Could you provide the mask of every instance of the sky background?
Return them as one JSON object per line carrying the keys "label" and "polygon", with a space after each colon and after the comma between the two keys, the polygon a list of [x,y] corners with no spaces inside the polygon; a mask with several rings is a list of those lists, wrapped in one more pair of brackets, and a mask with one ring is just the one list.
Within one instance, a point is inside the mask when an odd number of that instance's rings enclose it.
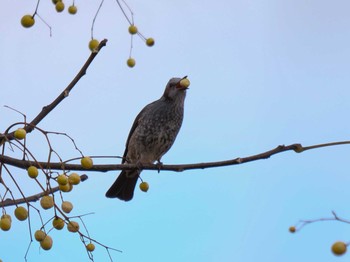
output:
{"label": "sky background", "polygon": [[[185,104],[185,117],[182,128],[173,147],[161,160],[166,164],[196,163],[244,157],[267,151],[281,144],[301,143],[306,146],[320,143],[349,140],[350,82],[350,31],[349,1],[291,0],[153,1],[127,0],[135,15],[135,24],[144,35],[153,37],[157,43],[150,49],[140,38],[134,38],[133,56],[136,60],[136,67],[131,69],[126,66],[130,45],[127,22],[114,0],[106,0],[96,21],[94,35],[98,39],[108,38],[108,42],[68,97],[38,125],[41,129],[68,133],[86,155],[122,155],[129,130],[136,115],[145,105],[159,98],[169,78],[187,75],[191,82]],[[95,213],[83,218],[92,238],[124,252],[110,252],[114,261],[128,262],[141,261],[199,261],[204,262],[227,261],[302,261],[337,262],[348,261],[350,254],[335,258],[329,247],[337,240],[350,241],[350,226],[336,222],[312,223],[296,234],[290,234],[287,229],[299,220],[330,217],[333,209],[339,216],[350,219],[349,198],[349,145],[309,151],[301,154],[286,152],[267,159],[237,166],[187,171],[181,173],[145,171],[141,175],[151,186],[146,194],[136,188],[134,199],[127,203],[114,199],[105,199],[104,194],[120,172],[88,173],[89,179],[64,197],[75,205],[72,215]],[[47,27],[38,19],[31,29],[22,28],[19,21],[24,14],[33,13],[37,1],[3,0],[0,11],[0,81],[1,85],[0,108],[0,128],[3,133],[10,124],[22,121],[22,116],[2,106],[8,105],[24,113],[30,121],[67,86],[89,56],[90,26],[100,2],[91,0],[76,2],[78,13],[74,17],[65,12],[57,14],[51,1],[41,1],[38,12],[52,27],[52,38]],[[33,242],[28,253],[28,261],[89,261],[78,236],[63,230],[50,233],[55,243],[51,251],[39,250],[39,243]],[[4,262],[23,261],[30,240],[27,223],[14,221],[10,232],[0,232],[0,257]],[[64,160],[80,155],[66,138],[53,136],[51,140],[54,148]],[[47,160],[47,148],[40,132],[28,134],[28,146],[40,160]],[[27,194],[39,191],[22,170],[13,169]],[[95,261],[109,261],[105,248],[97,246],[94,253]],[[39,228],[38,216],[33,212],[32,230]],[[95,163],[119,163],[119,159],[101,159]],[[53,211],[45,211],[42,216],[49,218]],[[11,215],[14,208],[6,208]]]}

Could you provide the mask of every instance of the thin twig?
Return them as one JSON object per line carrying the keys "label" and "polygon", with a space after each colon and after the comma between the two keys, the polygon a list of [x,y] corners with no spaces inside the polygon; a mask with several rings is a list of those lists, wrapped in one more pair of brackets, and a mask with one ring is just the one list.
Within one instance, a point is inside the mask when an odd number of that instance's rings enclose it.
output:
{"label": "thin twig", "polygon": [[[107,41],[107,39],[103,39],[100,43],[98,47],[96,48],[95,52],[91,52],[90,56],[89,57],[81,69],[76,76],[71,82],[63,91],[52,103],[48,105],[43,107],[41,111],[25,128],[26,132],[29,133],[33,130],[35,126],[45,118],[52,110],[68,96],[70,92],[82,77],[85,75],[88,68],[101,49],[106,45]],[[3,140],[13,140],[14,138],[14,132],[13,132],[6,135],[0,135],[0,146],[3,142]]]}
{"label": "thin twig", "polygon": [[300,220],[295,226],[295,231],[299,231],[304,227],[312,223],[328,221],[338,221],[343,223],[350,224],[350,221],[339,217],[335,212],[336,211],[332,211],[332,213],[333,217],[324,218],[320,218],[307,220]]}

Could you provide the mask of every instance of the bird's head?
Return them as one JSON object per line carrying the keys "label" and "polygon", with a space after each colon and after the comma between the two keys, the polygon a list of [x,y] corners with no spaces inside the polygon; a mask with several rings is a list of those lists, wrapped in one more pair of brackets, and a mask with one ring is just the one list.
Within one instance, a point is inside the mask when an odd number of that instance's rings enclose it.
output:
{"label": "bird's head", "polygon": [[163,97],[167,99],[174,100],[180,99],[184,99],[185,95],[189,85],[189,81],[187,78],[187,76],[186,76],[182,78],[171,78],[167,84],[164,92]]}

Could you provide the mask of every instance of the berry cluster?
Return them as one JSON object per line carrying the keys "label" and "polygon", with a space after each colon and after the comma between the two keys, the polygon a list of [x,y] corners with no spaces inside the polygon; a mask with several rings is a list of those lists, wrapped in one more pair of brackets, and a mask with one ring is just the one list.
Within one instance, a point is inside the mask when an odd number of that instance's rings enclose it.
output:
{"label": "berry cluster", "polygon": [[[127,15],[121,3],[117,0],[117,2],[125,17],[129,24],[128,31],[132,37],[131,40],[130,53],[129,57],[126,62],[130,68],[135,67],[136,63],[135,59],[131,56],[133,36],[137,35],[144,41],[147,46],[151,47],[155,44],[155,40],[151,37],[147,38],[143,36],[135,25],[133,19],[133,13],[130,8],[130,7],[126,5],[126,2],[124,2],[131,15],[131,20]],[[38,5],[33,15],[28,14],[23,16],[21,19],[21,23],[24,28],[28,28],[32,27],[35,23],[35,17],[38,16],[44,23],[48,25],[37,13]],[[103,3],[102,0],[100,7],[99,7],[93,20],[91,32],[91,39],[88,45],[89,49],[93,52],[96,52],[97,48],[99,45],[99,41],[93,37],[94,25],[95,20],[98,14]],[[53,3],[57,12],[60,13],[64,11],[65,7],[63,0],[52,0],[52,4]],[[72,15],[76,14],[78,10],[73,1],[72,5],[68,6],[68,13]],[[49,30],[51,31],[51,26]]]}
{"label": "berry cluster", "polygon": [[[150,47],[151,47],[155,44],[155,40],[152,37],[146,38],[139,32],[137,27],[133,24],[131,24],[128,29],[129,34],[130,34],[132,38],[133,36],[138,34],[145,42],[146,45]],[[95,51],[99,44],[99,41],[96,39],[92,38],[89,43],[89,49],[93,52]],[[131,57],[132,44],[130,50],[130,55],[126,62],[128,66],[128,67],[133,68],[136,64],[136,63],[135,59]]]}
{"label": "berry cluster", "polygon": [[[21,24],[24,28],[28,28],[32,27],[35,23],[35,17],[37,14],[37,10],[36,10],[33,15],[28,14],[23,16],[21,19]],[[65,9],[65,5],[63,1],[61,0],[52,0],[53,3],[57,12],[60,13]],[[76,6],[74,5],[74,1],[72,5],[68,7],[68,12],[69,14],[74,15],[76,14],[78,10]]]}
{"label": "berry cluster", "polygon": [[[50,168],[44,168],[40,163],[35,160],[34,153],[29,150],[28,144],[27,123],[16,123],[9,127],[4,134],[8,134],[14,125],[24,124],[24,128],[18,128],[13,133],[13,140],[7,140],[7,142],[1,145],[3,155],[5,152],[5,147],[10,147],[20,149],[23,153],[24,157],[30,165],[26,168],[27,177],[32,181],[39,186],[41,192],[29,197],[17,182],[14,189],[8,182],[8,177],[2,172],[0,172],[0,178],[1,184],[5,189],[4,193],[0,192],[0,200],[3,214],[0,218],[0,231],[10,231],[12,224],[12,217],[7,206],[16,205],[13,213],[15,218],[19,221],[27,221],[30,228],[33,223],[28,220],[36,219],[32,211],[37,211],[41,222],[41,227],[37,229],[31,237],[38,241],[42,250],[50,250],[53,245],[53,239],[50,233],[53,230],[61,230],[66,227],[68,232],[78,233],[89,255],[95,250],[95,243],[101,244],[92,239],[88,233],[83,233],[80,228],[79,221],[73,221],[74,217],[82,220],[81,216],[70,216],[69,214],[73,209],[73,205],[71,202],[64,200],[63,193],[72,191],[75,186],[79,185],[83,177],[74,172],[70,172],[62,168],[62,173],[58,173]],[[89,156],[80,157],[80,165],[82,171],[93,168],[93,161]],[[45,137],[51,152],[54,152],[48,135],[51,133],[36,127],[34,128],[41,132]],[[19,191],[23,198],[21,199],[15,199],[13,193]],[[10,178],[14,178],[11,170],[5,167],[6,172]],[[40,208],[36,207],[32,202],[38,199],[40,199]],[[71,139],[76,149],[81,153],[71,138],[65,134],[53,132],[58,135],[64,135]],[[43,218],[44,214],[50,216],[45,223]],[[12,199],[5,198],[9,193]],[[60,197],[53,193],[59,192]],[[50,156],[48,162],[51,163]],[[5,204],[10,201],[9,205]]]}

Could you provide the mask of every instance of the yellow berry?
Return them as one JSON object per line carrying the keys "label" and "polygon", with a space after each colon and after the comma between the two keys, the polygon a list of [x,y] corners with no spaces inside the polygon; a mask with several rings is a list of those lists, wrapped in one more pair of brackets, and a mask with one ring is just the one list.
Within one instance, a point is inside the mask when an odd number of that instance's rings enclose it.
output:
{"label": "yellow berry", "polygon": [[63,192],[68,192],[72,191],[73,187],[73,185],[69,183],[65,184],[67,185],[59,185],[59,190]]}
{"label": "yellow berry", "polygon": [[69,6],[68,11],[69,13],[73,15],[77,13],[77,7],[73,5],[71,6]]}
{"label": "yellow berry", "polygon": [[57,183],[60,185],[66,185],[68,182],[68,177],[64,174],[62,174],[58,176],[57,179]]}
{"label": "yellow berry", "polygon": [[12,223],[12,219],[10,215],[9,214],[5,214],[1,216],[1,219],[6,218],[10,220]]}
{"label": "yellow berry", "polygon": [[3,231],[7,231],[10,230],[11,226],[11,222],[12,223],[10,218],[8,217],[6,217],[2,216],[0,220],[0,227]]}
{"label": "yellow berry", "polygon": [[14,133],[14,137],[17,139],[21,140],[25,138],[26,137],[26,133],[25,129],[21,128],[17,129]]}
{"label": "yellow berry", "polygon": [[27,170],[27,172],[29,176],[29,177],[34,178],[36,178],[38,175],[38,169],[34,166],[30,166]]}
{"label": "yellow berry", "polygon": [[182,88],[188,88],[190,86],[190,82],[187,78],[183,78],[180,82],[181,83],[179,83]]}
{"label": "yellow berry", "polygon": [[136,34],[137,34],[138,30],[136,26],[134,25],[130,25],[128,29],[129,33],[133,35]]}
{"label": "yellow berry", "polygon": [[18,207],[14,210],[14,212],[15,216],[18,220],[23,221],[27,219],[28,217],[28,213],[27,209],[21,206],[20,206]]}
{"label": "yellow berry", "polygon": [[68,231],[71,232],[75,233],[75,232],[79,231],[79,225],[78,223],[74,221],[70,221],[67,226]]}
{"label": "yellow berry", "polygon": [[73,173],[69,175],[68,179],[70,184],[74,185],[78,185],[79,184],[81,180],[80,176],[76,173]]}
{"label": "yellow berry", "polygon": [[87,250],[91,252],[95,250],[95,245],[92,243],[90,243],[86,245]]}
{"label": "yellow berry", "polygon": [[62,12],[64,10],[65,6],[63,2],[62,1],[58,1],[55,6],[57,12]]}
{"label": "yellow berry", "polygon": [[62,210],[66,213],[70,213],[73,208],[73,206],[71,202],[67,201],[63,201],[61,206]]}
{"label": "yellow berry", "polygon": [[141,190],[141,191],[146,192],[147,192],[149,188],[149,184],[146,182],[142,182],[139,186]]}
{"label": "yellow berry", "polygon": [[289,229],[289,230],[290,233],[294,233],[298,230],[294,227],[296,226],[290,226]]}
{"label": "yellow berry", "polygon": [[53,242],[52,238],[50,236],[46,235],[44,239],[41,241],[40,242],[41,249],[42,248],[45,250],[50,250],[52,248]]}
{"label": "yellow berry", "polygon": [[57,3],[58,2],[62,0],[60,0],[52,0],[52,2],[55,6]]}
{"label": "yellow berry", "polygon": [[34,17],[31,15],[24,15],[21,20],[21,25],[26,28],[29,28],[33,26],[35,22]]}
{"label": "yellow berry", "polygon": [[89,45],[88,45],[90,50],[93,51],[98,47],[99,43],[99,41],[95,39],[91,39],[93,40],[90,40]]}
{"label": "yellow berry", "polygon": [[87,169],[91,169],[93,165],[93,161],[90,157],[86,156],[81,159],[81,164],[83,168]]}
{"label": "yellow berry", "polygon": [[347,246],[344,242],[338,241],[333,244],[331,249],[334,254],[339,256],[345,254],[347,250]]}
{"label": "yellow berry", "polygon": [[153,38],[147,38],[146,41],[146,45],[151,47],[152,46],[156,43],[155,42]]}
{"label": "yellow berry", "polygon": [[53,227],[58,230],[60,230],[64,227],[65,223],[63,219],[58,217],[55,217],[52,222]]}
{"label": "yellow berry", "polygon": [[290,226],[289,228],[289,232],[294,233],[296,232],[296,230],[295,226]]}
{"label": "yellow berry", "polygon": [[53,207],[54,205],[54,201],[52,196],[50,196],[46,195],[48,196],[43,196],[40,201],[40,203],[43,209],[49,209]]}
{"label": "yellow berry", "polygon": [[35,239],[40,242],[40,241],[44,240],[45,236],[46,238],[46,234],[45,232],[41,230],[37,230],[34,235]]}
{"label": "yellow berry", "polygon": [[129,58],[127,61],[127,65],[131,68],[135,66],[136,62],[133,58]]}

